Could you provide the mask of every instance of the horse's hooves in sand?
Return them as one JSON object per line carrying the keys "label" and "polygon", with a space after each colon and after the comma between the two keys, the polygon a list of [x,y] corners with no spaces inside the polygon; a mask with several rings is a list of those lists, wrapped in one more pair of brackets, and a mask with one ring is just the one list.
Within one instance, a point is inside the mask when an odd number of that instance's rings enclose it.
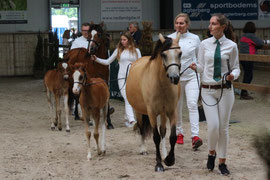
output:
{"label": "horse's hooves in sand", "polygon": [[162,164],[160,163],[161,164],[157,164],[155,167],[155,171],[158,172],[164,172],[164,168]]}
{"label": "horse's hooves in sand", "polygon": [[66,129],[66,132],[70,133],[70,129]]}

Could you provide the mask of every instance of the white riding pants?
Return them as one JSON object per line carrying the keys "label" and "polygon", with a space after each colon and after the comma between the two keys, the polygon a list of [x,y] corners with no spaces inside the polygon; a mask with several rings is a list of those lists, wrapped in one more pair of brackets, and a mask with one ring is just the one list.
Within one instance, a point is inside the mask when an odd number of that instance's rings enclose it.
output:
{"label": "white riding pants", "polygon": [[181,92],[179,102],[178,101],[179,118],[177,122],[176,133],[179,134],[183,134],[182,121],[182,110],[183,106],[184,92],[186,96],[187,106],[187,107],[189,111],[189,116],[191,132],[191,137],[198,136],[199,134],[199,122],[198,103],[197,105],[199,94],[199,90],[198,83],[196,78],[193,78],[193,79],[186,81],[182,81],[180,82],[181,88]]}
{"label": "white riding pants", "polygon": [[135,119],[133,109],[131,105],[129,103],[127,99],[126,92],[126,84],[123,83],[125,83],[125,79],[121,79],[121,78],[125,78],[126,74],[118,74],[118,84],[121,94],[124,99],[125,103],[125,113],[127,118],[129,122],[135,121]]}
{"label": "white riding pants", "polygon": [[[207,122],[208,130],[208,147],[209,151],[217,150],[216,151],[219,158],[226,158],[227,152],[227,148],[229,140],[229,122],[232,108],[235,100],[233,88],[230,89],[223,89],[223,92],[222,97],[220,101],[217,105],[213,106],[208,106],[204,103],[203,102],[203,106]],[[220,97],[221,93],[221,89],[210,89],[202,88],[202,97],[206,103],[210,105],[215,104]]]}

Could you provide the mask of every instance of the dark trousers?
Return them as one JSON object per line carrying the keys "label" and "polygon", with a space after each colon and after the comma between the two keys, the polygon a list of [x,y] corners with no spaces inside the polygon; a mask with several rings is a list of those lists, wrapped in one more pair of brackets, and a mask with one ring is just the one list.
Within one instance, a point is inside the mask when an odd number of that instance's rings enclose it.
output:
{"label": "dark trousers", "polygon": [[[245,83],[250,84],[253,78],[253,62],[249,61],[240,61],[241,64],[243,68],[244,73],[243,78],[243,83]],[[242,90],[241,93],[241,95],[243,95],[247,94],[247,90]]]}

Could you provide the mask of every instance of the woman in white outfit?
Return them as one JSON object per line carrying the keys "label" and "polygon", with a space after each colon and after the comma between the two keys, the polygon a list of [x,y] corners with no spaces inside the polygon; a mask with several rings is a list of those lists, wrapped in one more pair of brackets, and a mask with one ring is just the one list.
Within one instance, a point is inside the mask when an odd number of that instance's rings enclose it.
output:
{"label": "woman in white outfit", "polygon": [[120,89],[121,95],[123,96],[125,103],[125,109],[126,117],[128,121],[124,124],[129,127],[133,127],[136,121],[135,119],[133,110],[127,99],[126,94],[126,87],[125,80],[127,73],[127,69],[129,65],[130,64],[135,61],[139,58],[141,58],[141,53],[139,49],[135,47],[135,43],[129,31],[122,33],[121,38],[120,36],[120,41],[117,46],[112,55],[107,59],[102,59],[94,56],[93,58],[99,63],[103,64],[104,65],[108,65],[112,63],[115,59],[118,59],[119,66],[118,79],[118,85]]}
{"label": "woman in white outfit", "polygon": [[[184,139],[182,124],[182,110],[183,104],[184,94],[185,92],[187,102],[187,106],[189,111],[189,115],[191,132],[192,144],[193,149],[196,149],[202,145],[202,141],[199,137],[199,122],[198,103],[197,105],[199,94],[199,89],[197,80],[196,75],[193,70],[188,68],[193,62],[197,63],[197,56],[200,43],[200,40],[198,36],[194,34],[189,32],[188,29],[190,25],[190,19],[186,13],[180,13],[175,17],[174,24],[176,32],[168,36],[172,38],[176,38],[176,34],[180,31],[181,35],[179,42],[182,52],[181,61],[181,70],[183,73],[180,78],[181,92],[180,99],[178,103],[179,117],[177,124],[177,139],[176,144],[183,144],[184,142],[183,137]],[[187,67],[188,69],[184,71]]]}
{"label": "woman in white outfit", "polygon": [[[232,108],[235,100],[233,88],[232,86],[222,85],[223,76],[228,82],[238,78],[240,74],[238,51],[237,44],[228,38],[233,38],[233,32],[229,25],[229,21],[223,14],[215,14],[211,17],[209,26],[210,34],[214,36],[209,38],[201,42],[198,55],[198,64],[193,63],[190,67],[195,70],[196,68],[198,73],[201,73],[201,78],[202,90],[201,94],[204,101],[203,106],[207,120],[208,132],[208,149],[209,151],[207,164],[207,168],[212,171],[215,166],[215,160],[217,154],[219,158],[219,169],[222,175],[226,175],[230,174],[225,163],[226,161],[227,149],[229,137],[229,122]],[[229,61],[229,68],[227,65],[227,61]],[[224,90],[221,97],[222,88]],[[221,96],[219,103],[218,101]]]}

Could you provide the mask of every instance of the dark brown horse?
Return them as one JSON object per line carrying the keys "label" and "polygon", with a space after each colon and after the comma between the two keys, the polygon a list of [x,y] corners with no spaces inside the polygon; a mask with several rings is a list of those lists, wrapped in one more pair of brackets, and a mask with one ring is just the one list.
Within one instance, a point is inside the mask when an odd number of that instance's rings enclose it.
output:
{"label": "dark brown horse", "polygon": [[51,95],[53,92],[55,99],[55,107],[56,113],[55,120],[52,116],[51,125],[51,129],[54,130],[56,125],[60,131],[62,130],[61,115],[60,103],[60,99],[63,95],[64,97],[64,104],[66,119],[66,132],[70,132],[69,122],[68,117],[69,113],[68,104],[68,96],[69,82],[69,78],[71,71],[71,70],[67,62],[60,62],[58,65],[57,69],[47,71],[44,77],[44,83],[46,90],[47,98],[49,105],[51,113],[52,114],[53,105],[52,102]]}
{"label": "dark brown horse", "polygon": [[[110,95],[108,87],[106,83],[103,79],[99,78],[91,78],[90,74],[87,69],[87,64],[77,63],[72,67],[73,69],[73,80],[74,84],[72,90],[74,94],[80,94],[80,103],[82,110],[83,119],[85,124],[85,131],[87,139],[88,145],[88,153],[87,158],[89,161],[92,157],[90,147],[90,143],[91,133],[89,129],[89,125],[88,123],[90,119],[90,114],[94,120],[94,137],[96,141],[98,155],[105,155],[105,128],[106,130],[105,122],[107,114],[109,97]],[[101,122],[102,131],[101,144],[101,149],[99,142],[99,123]],[[103,113],[103,119],[104,120],[100,121],[100,109]]]}
{"label": "dark brown horse", "polygon": [[[103,79],[107,82],[109,82],[109,67],[100,64],[95,62],[96,61],[91,60],[91,55],[96,55],[97,57],[106,59],[108,56],[109,43],[110,43],[108,35],[104,32],[103,27],[103,23],[98,24],[94,24],[92,22],[90,26],[89,37],[89,45],[88,49],[83,48],[79,48],[70,50],[68,54],[63,59],[67,59],[69,64],[72,65],[79,62],[86,63],[88,64],[87,69],[88,67],[89,76],[92,77],[99,77]],[[113,125],[111,124],[110,113],[108,113],[107,117],[107,121],[108,125],[107,126],[108,129],[112,129]],[[75,108],[75,118],[78,117],[78,112]]]}
{"label": "dark brown horse", "polygon": [[[181,50],[178,44],[180,32],[175,39],[165,38],[160,34],[160,39],[157,44],[153,56],[146,56],[139,59],[134,63],[132,65],[130,69],[126,84],[126,92],[128,100],[135,112],[137,120],[137,126],[139,127],[141,135],[141,154],[147,153],[144,145],[144,141],[147,135],[153,132],[153,138],[156,148],[156,162],[155,171],[164,171],[164,168],[161,162],[162,162],[160,150],[160,142],[162,142],[162,148],[164,163],[168,166],[172,166],[175,162],[174,149],[177,137],[176,136],[177,103],[180,96],[180,82],[179,84],[181,63],[180,64]],[[169,119],[171,128],[170,141],[171,148],[168,156],[165,145],[166,125],[167,119]],[[157,116],[160,116],[161,121],[158,132]]]}

